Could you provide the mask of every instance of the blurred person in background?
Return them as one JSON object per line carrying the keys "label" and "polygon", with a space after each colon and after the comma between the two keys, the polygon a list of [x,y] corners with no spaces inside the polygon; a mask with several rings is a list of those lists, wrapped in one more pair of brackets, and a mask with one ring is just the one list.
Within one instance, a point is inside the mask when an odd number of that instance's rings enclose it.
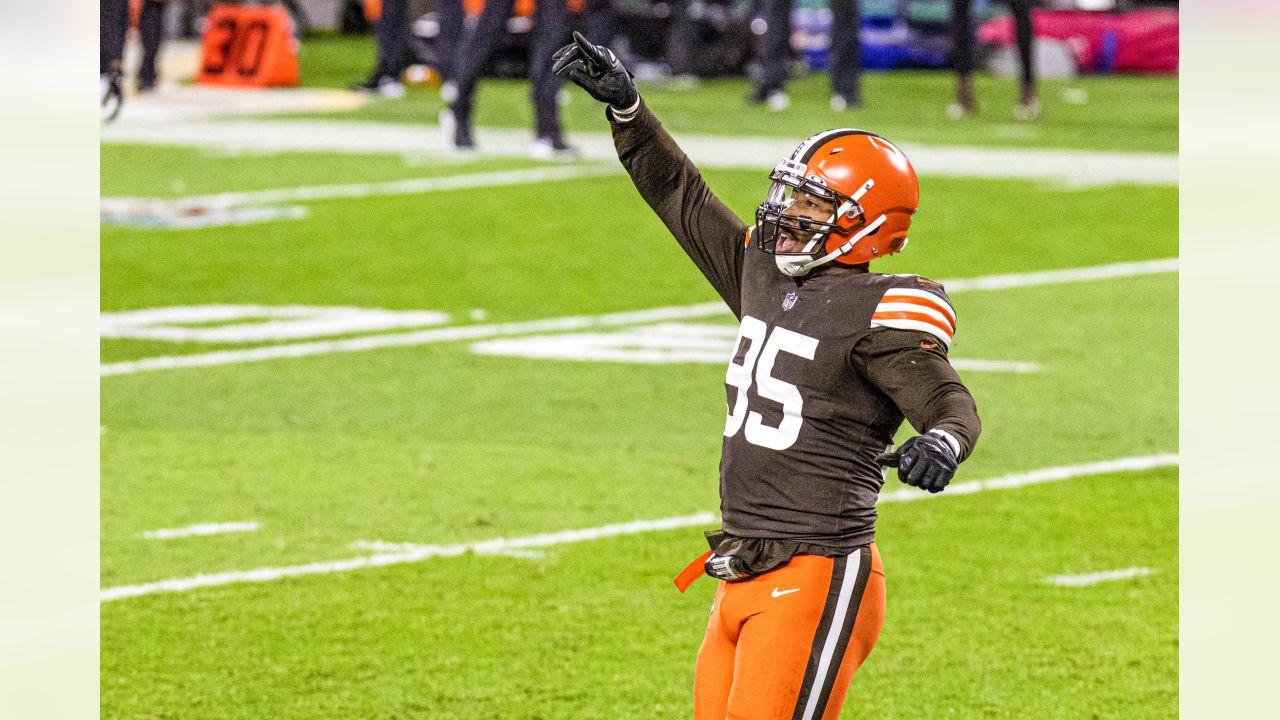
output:
{"label": "blurred person in background", "polygon": [[464,35],[466,14],[463,0],[438,0],[436,9],[439,28],[436,38],[438,67],[442,83],[441,90],[442,98],[447,104],[456,98],[456,85],[453,81],[459,43]]}
{"label": "blurred person in background", "polygon": [[137,77],[137,89],[141,94],[155,90],[158,80],[157,63],[164,37],[164,14],[169,4],[168,0],[142,0],[139,14],[138,27],[143,51]]}
{"label": "blurred person in background", "polygon": [[122,81],[123,75],[123,55],[129,17],[128,0],[100,0],[100,101],[104,120],[114,120],[122,105],[123,95]]}
{"label": "blurred person in background", "polygon": [[377,92],[387,98],[402,98],[405,91],[401,79],[401,75],[410,62],[410,38],[411,26],[409,16],[408,0],[375,0],[365,3],[366,17],[376,17],[376,33],[377,49],[375,65],[369,76],[363,81],[352,85],[351,89],[361,92]]}
{"label": "blurred person in background", "polygon": [[123,59],[127,33],[131,14],[136,11],[138,28],[142,47],[142,54],[135,85],[137,92],[142,93],[154,90],[158,82],[157,64],[164,36],[164,12],[168,4],[166,0],[100,0],[100,76],[105,100],[109,92],[119,93],[124,70]]}
{"label": "blurred person in background", "polygon": [[[765,105],[772,110],[781,110],[789,107],[789,98],[785,90],[791,51],[790,45],[792,0],[758,0],[764,24],[759,46],[760,73],[748,102]],[[832,91],[830,107],[837,112],[861,107],[861,49],[859,0],[829,0],[832,16],[829,64],[829,74]]]}
{"label": "blurred person in background", "polygon": [[[672,80],[688,84],[696,83],[695,62],[695,54],[697,50],[698,31],[691,7],[695,0],[676,0],[671,4],[672,14],[665,49],[666,58]],[[600,43],[607,43],[608,41],[586,36]]]}
{"label": "blurred person in background", "polygon": [[[948,107],[948,116],[957,119],[976,113],[977,107],[972,76],[975,62],[974,55],[974,31],[971,12],[971,0],[952,0],[952,19],[954,35],[954,63],[957,75],[956,101]],[[1031,10],[1031,0],[1006,0],[1015,20],[1015,31],[1019,58],[1022,71],[1019,102],[1014,111],[1015,119],[1022,121],[1032,121],[1040,115],[1041,107],[1037,96],[1035,74],[1032,56],[1032,46],[1034,38]]]}
{"label": "blurred person in background", "polygon": [[[565,142],[562,133],[557,102],[560,80],[552,71],[552,55],[568,35],[568,12],[566,0],[535,0],[533,10],[529,57],[531,96],[535,117],[535,138],[530,148],[530,156],[541,159],[568,158],[576,155],[574,149]],[[441,125],[446,134],[446,140],[457,150],[469,150],[475,147],[473,132],[473,113],[477,84],[485,66],[505,31],[507,21],[515,7],[515,0],[485,0],[482,10],[474,26],[464,34],[456,48],[452,64],[451,86],[442,94],[449,103],[449,108],[441,114]]]}
{"label": "blurred person in background", "polygon": [[[583,34],[598,43],[607,44],[612,42],[614,34],[614,21],[613,0],[584,0],[582,7],[582,20]],[[683,0],[687,6],[689,0]]]}

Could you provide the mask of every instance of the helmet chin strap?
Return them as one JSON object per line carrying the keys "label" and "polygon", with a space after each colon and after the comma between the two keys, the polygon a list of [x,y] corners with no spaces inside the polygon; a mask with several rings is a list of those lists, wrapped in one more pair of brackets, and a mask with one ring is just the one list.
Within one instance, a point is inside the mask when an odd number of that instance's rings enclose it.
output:
{"label": "helmet chin strap", "polygon": [[785,255],[775,255],[775,261],[780,271],[786,275],[793,277],[798,277],[806,275],[813,269],[829,262],[844,254],[849,253],[859,241],[868,235],[876,231],[887,219],[887,215],[882,215],[861,230],[835,250],[819,258],[805,261],[802,256],[798,258],[791,258]]}

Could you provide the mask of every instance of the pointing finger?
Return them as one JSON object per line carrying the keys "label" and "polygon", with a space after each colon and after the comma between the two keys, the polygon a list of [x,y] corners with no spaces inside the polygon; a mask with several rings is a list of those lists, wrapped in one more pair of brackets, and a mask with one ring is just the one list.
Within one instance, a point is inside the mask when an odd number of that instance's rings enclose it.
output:
{"label": "pointing finger", "polygon": [[602,71],[607,68],[607,63],[606,59],[597,46],[590,42],[579,32],[575,30],[572,37],[587,59],[589,63],[594,64],[598,70]]}

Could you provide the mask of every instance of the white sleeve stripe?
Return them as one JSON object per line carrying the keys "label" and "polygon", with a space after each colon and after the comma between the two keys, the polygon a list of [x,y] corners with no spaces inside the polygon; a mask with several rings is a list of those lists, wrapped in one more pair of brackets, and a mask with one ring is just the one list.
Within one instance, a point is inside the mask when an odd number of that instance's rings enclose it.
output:
{"label": "white sleeve stripe", "polygon": [[877,306],[875,312],[912,312],[933,317],[948,326],[954,334],[955,328],[952,319],[939,310],[912,303],[904,303],[882,302]]}
{"label": "white sleeve stripe", "polygon": [[897,293],[890,291],[883,296],[881,302],[912,302],[924,304],[937,309],[947,315],[954,324],[955,318],[955,313],[953,309],[947,302],[936,296],[925,293],[917,294]]}
{"label": "white sleeve stripe", "polygon": [[610,105],[608,107],[614,118],[619,122],[628,122],[635,118],[638,112],[640,105],[640,99],[639,95],[633,104],[627,108],[623,109],[617,109]]}
{"label": "white sleeve stripe", "polygon": [[896,329],[913,330],[918,330],[925,331],[940,339],[943,343],[949,347],[951,338],[937,326],[926,322],[907,319],[891,319],[887,320],[873,320],[870,327],[884,327]]}
{"label": "white sleeve stripe", "polygon": [[956,458],[958,458],[960,453],[960,446],[959,442],[951,433],[939,428],[934,428],[929,431],[929,434],[935,434],[941,436],[948,444],[951,448]]}
{"label": "white sleeve stripe", "polygon": [[886,291],[882,301],[892,301],[895,296],[916,298],[928,301],[935,305],[942,311],[949,315],[953,323],[955,319],[955,314],[953,309],[948,302],[938,295],[925,291],[902,288],[893,288]]}

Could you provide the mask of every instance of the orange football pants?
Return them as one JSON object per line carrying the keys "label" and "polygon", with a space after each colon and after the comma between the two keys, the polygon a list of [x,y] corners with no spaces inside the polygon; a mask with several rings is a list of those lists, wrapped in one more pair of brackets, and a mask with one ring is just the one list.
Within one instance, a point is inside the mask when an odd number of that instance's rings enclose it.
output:
{"label": "orange football pants", "polygon": [[800,554],[778,569],[735,583],[720,581],[695,669],[694,720],[832,720],[838,717],[854,673],[871,652],[883,623],[886,594],[883,567],[874,543],[847,556],[833,558]]}

